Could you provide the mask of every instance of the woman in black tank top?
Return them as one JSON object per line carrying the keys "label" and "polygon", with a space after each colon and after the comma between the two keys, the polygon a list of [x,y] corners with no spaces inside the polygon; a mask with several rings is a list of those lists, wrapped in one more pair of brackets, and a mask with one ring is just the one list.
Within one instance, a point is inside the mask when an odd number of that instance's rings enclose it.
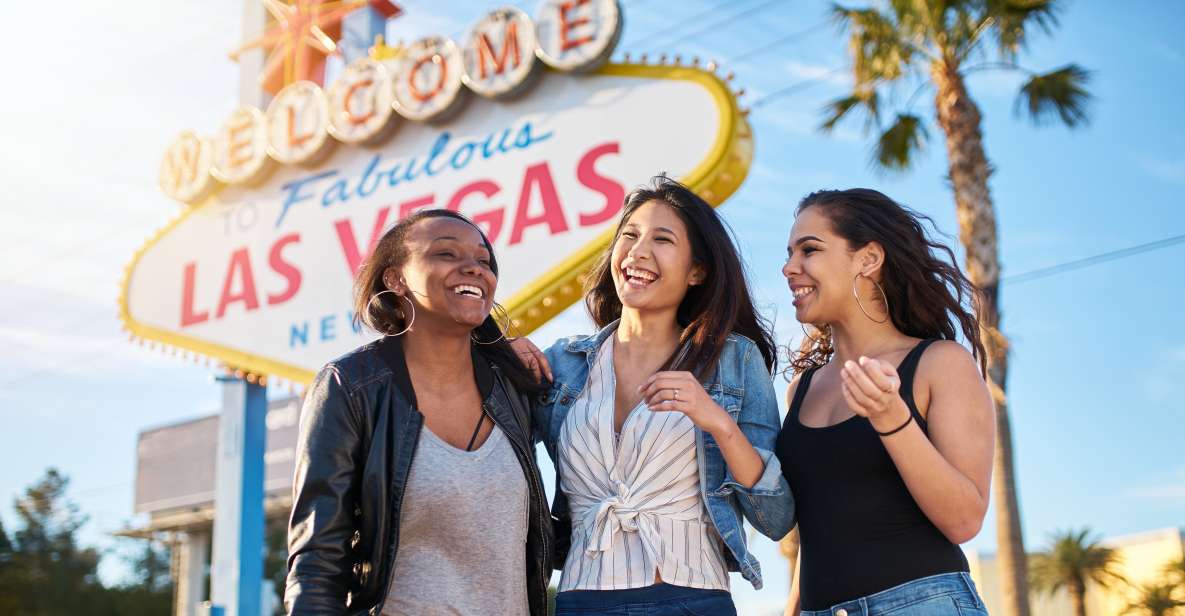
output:
{"label": "woman in black tank top", "polygon": [[[796,499],[801,545],[791,596],[792,612],[805,615],[872,616],[889,612],[914,615],[986,613],[959,545],[973,538],[981,527],[988,503],[995,425],[992,401],[982,376],[984,355],[977,320],[964,308],[975,292],[958,267],[933,253],[954,259],[950,249],[927,238],[918,215],[871,189],[814,192],[799,204],[783,270],[792,291],[798,321],[814,327],[790,366],[797,376],[788,389],[790,408],[775,449]],[[974,349],[970,352],[955,340],[960,334]]]}

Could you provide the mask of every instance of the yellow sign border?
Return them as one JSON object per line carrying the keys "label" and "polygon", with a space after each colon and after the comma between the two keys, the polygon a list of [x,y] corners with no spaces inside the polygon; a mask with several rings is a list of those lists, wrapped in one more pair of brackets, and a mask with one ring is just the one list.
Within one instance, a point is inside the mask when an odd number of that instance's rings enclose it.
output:
{"label": "yellow sign border", "polygon": [[[609,64],[592,74],[695,82],[704,87],[716,103],[719,123],[715,139],[707,157],[689,173],[679,179],[715,207],[736,191],[747,175],[753,158],[753,133],[727,84],[712,72],[694,67]],[[137,322],[130,315],[128,297],[132,271],[149,248],[205,203],[188,208],[156,233],[135,252],[123,273],[118,301],[120,318],[132,337],[149,340],[184,349],[224,362],[228,368],[256,375],[270,375],[306,385],[315,377],[315,372],[275,360]],[[612,241],[615,229],[608,230],[511,297],[506,303],[514,328],[525,335],[537,328],[582,297],[582,279]]]}

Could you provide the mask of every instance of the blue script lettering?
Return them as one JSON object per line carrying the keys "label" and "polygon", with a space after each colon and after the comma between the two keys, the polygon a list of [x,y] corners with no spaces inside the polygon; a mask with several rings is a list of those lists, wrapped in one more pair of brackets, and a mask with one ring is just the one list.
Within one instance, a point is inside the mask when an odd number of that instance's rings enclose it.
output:
{"label": "blue script lettering", "polygon": [[359,177],[341,177],[327,187],[315,187],[317,183],[339,175],[342,171],[333,169],[299,178],[282,185],[283,201],[275,226],[280,227],[291,208],[298,204],[319,198],[322,207],[328,207],[347,202],[354,196],[365,199],[380,190],[414,182],[421,177],[433,177],[449,171],[461,171],[477,160],[488,160],[500,154],[508,154],[516,150],[526,150],[553,137],[554,131],[540,133],[529,120],[516,129],[512,126],[491,132],[483,138],[458,140],[448,131],[441,131],[426,153],[390,162],[384,165],[382,153],[374,154]]}

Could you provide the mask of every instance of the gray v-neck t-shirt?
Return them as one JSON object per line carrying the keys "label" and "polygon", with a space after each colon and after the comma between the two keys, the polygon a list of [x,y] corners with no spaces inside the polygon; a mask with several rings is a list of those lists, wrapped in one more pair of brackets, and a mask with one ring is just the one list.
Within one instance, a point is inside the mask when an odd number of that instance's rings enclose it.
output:
{"label": "gray v-neck t-shirt", "polygon": [[526,575],[526,551],[529,491],[520,463],[506,435],[496,426],[478,450],[468,452],[449,445],[424,426],[417,445],[404,494],[400,517],[399,544],[392,575],[392,584],[381,613],[385,616],[488,615],[528,615]]}

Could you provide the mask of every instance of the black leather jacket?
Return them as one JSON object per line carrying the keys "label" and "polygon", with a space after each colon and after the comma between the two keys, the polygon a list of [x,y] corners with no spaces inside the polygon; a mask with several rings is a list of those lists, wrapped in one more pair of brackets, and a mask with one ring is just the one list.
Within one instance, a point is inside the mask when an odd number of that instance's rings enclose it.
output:
{"label": "black leather jacket", "polygon": [[[412,391],[398,340],[388,338],[363,346],[325,366],[308,391],[302,408],[295,466],[294,499],[288,534],[289,555],[285,602],[289,615],[379,614],[389,591],[392,568],[398,548],[400,511],[404,489],[424,418],[413,406],[414,397],[403,394]],[[511,442],[528,481],[530,498],[526,552],[529,606],[532,616],[544,616],[547,611],[547,587],[551,572],[552,526],[531,437],[531,399],[518,393],[498,368],[474,352],[475,377],[483,399],[483,408]]]}

